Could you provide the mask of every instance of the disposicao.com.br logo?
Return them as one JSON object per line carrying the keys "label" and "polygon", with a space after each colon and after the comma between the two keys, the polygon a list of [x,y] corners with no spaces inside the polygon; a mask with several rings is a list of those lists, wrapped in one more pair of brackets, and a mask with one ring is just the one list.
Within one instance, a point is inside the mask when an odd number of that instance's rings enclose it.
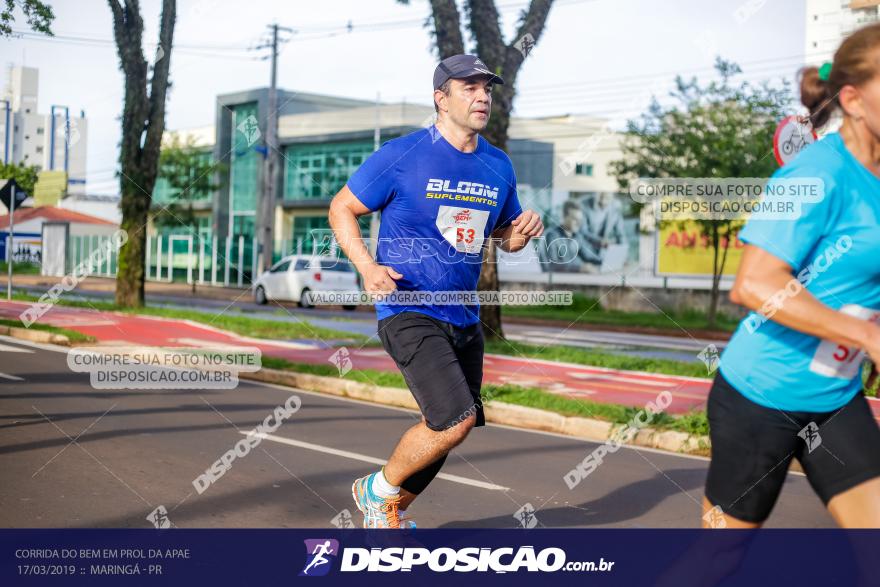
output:
{"label": "disposicao.com.br logo", "polygon": [[333,561],[339,552],[339,544],[337,540],[333,539],[304,539],[307,554],[306,563],[299,576],[321,576],[325,575],[330,571]]}
{"label": "disposicao.com.br logo", "polygon": [[[343,548],[339,572],[410,572],[415,567],[422,567],[434,572],[484,572],[505,573],[522,571],[541,572],[571,571],[592,572],[610,572],[615,563],[611,561],[567,561],[564,549],[552,547],[536,551],[533,546],[522,546],[517,548],[507,547],[494,548],[482,547],[467,547],[458,549],[445,547],[431,549],[420,547],[403,547],[367,548],[353,547]],[[306,539],[307,562],[300,576],[313,576],[326,575],[330,570],[333,558],[340,554],[338,542],[330,539]]]}

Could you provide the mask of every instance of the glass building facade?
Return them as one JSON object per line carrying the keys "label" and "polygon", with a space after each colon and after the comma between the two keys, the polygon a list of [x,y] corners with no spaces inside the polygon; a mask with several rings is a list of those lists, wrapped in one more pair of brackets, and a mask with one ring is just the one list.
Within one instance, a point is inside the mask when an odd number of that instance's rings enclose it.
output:
{"label": "glass building facade", "polygon": [[[331,199],[374,150],[374,141],[370,139],[283,144],[279,173],[281,179],[275,235],[276,241],[272,256],[274,261],[287,254],[335,254],[340,252],[333,246],[327,211]],[[229,152],[228,166],[221,181],[228,187],[228,192],[219,194],[225,201],[219,203],[220,210],[229,210],[228,220],[213,206],[198,213],[198,234],[209,256],[213,253],[212,239],[217,235],[229,234],[232,238],[227,255],[226,242],[222,238],[217,241],[217,272],[222,275],[230,263],[233,283],[237,275],[237,259],[242,258],[246,264],[255,254],[256,219],[259,213],[264,142],[259,130],[257,101],[225,106],[231,111],[231,131],[219,152]],[[163,256],[166,247],[171,246],[171,237],[192,233],[188,226],[154,225],[154,234],[163,236]],[[157,181],[153,201],[154,207],[166,205],[174,199],[166,179],[159,177]],[[370,234],[371,214],[359,219],[362,234],[366,239]],[[214,202],[215,194],[200,195],[197,201]],[[214,151],[205,151],[204,158],[213,159]],[[183,245],[175,241],[174,250]],[[223,220],[222,228],[215,224]]]}
{"label": "glass building facade", "polygon": [[328,200],[338,192],[350,176],[373,151],[373,141],[361,141],[299,145],[290,145],[285,148],[284,199],[292,201],[299,200]]}
{"label": "glass building facade", "polygon": [[254,235],[254,221],[257,211],[258,194],[261,187],[259,183],[259,168],[263,161],[261,153],[255,149],[262,144],[257,122],[257,102],[234,106],[232,121],[233,132],[231,134],[229,184],[230,234],[236,237],[241,235],[249,238]]}
{"label": "glass building facade", "polygon": [[[156,180],[153,191],[152,202],[154,205],[165,206],[175,202],[177,195],[170,185],[167,179],[160,175]],[[211,200],[213,194],[208,192],[202,193],[196,192],[192,192],[187,201],[198,202],[206,202]],[[200,163],[213,163],[213,152],[210,150],[206,150],[199,153],[198,158]]]}
{"label": "glass building facade", "polygon": [[[344,186],[346,181],[373,151],[373,140],[289,145],[284,150],[284,202],[305,205],[312,203],[322,208]],[[289,212],[293,215],[289,233],[283,235],[286,249],[285,253],[298,251],[326,253],[326,246],[320,246],[327,241],[321,237],[330,230],[326,209],[322,209],[319,213],[305,210]],[[369,236],[370,216],[365,216],[360,219],[362,234]]]}

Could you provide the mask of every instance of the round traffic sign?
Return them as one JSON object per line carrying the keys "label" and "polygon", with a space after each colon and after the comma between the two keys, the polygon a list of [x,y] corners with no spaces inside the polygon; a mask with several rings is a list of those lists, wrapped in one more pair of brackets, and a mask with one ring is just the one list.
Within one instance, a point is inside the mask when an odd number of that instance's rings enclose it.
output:
{"label": "round traffic sign", "polygon": [[773,147],[775,158],[781,167],[795,158],[803,148],[816,141],[818,137],[807,119],[796,115],[785,117],[778,125],[773,137]]}

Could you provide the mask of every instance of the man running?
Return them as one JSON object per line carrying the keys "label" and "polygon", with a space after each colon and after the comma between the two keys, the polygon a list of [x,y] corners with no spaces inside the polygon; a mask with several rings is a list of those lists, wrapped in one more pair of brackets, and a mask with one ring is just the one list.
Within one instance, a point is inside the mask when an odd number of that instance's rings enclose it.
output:
{"label": "man running", "polygon": [[[339,245],[361,273],[366,291],[383,294],[395,292],[454,292],[474,294],[479,276],[485,239],[495,238],[503,251],[516,252],[544,231],[540,217],[533,211],[523,212],[517,197],[515,172],[507,155],[479,136],[490,120],[492,85],[505,83],[474,55],[455,55],[444,60],[436,67],[433,79],[436,125],[384,143],[353,175],[331,203],[329,219]],[[379,338],[401,371],[422,413],[423,420],[406,431],[383,469],[356,480],[351,492],[368,528],[401,528],[402,514],[439,472],[449,451],[463,441],[473,427],[485,424],[480,395],[484,344],[478,306],[416,300],[405,306],[390,299],[376,304]],[[376,261],[371,257],[360,236],[357,217],[382,210]]]}

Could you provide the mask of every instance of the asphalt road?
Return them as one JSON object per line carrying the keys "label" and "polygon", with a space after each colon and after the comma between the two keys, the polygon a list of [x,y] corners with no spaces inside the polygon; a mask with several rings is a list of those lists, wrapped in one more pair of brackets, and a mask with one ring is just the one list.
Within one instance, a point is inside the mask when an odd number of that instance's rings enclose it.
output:
{"label": "asphalt road", "polygon": [[[69,371],[64,349],[0,338],[0,527],[152,527],[146,518],[157,506],[164,506],[172,523],[179,527],[330,527],[345,509],[360,523],[350,495],[351,480],[379,467],[376,462],[387,457],[403,430],[418,419],[414,412],[244,381],[234,390],[104,391],[92,387],[87,376]],[[607,456],[602,467],[571,491],[561,477],[598,445],[567,437],[491,425],[476,431],[450,458],[442,473],[451,477],[436,480],[410,511],[422,527],[519,527],[515,513],[529,503],[540,526],[551,527],[697,527],[707,460],[627,447]],[[291,395],[299,396],[303,406],[247,456],[234,459],[231,469],[200,495],[191,482]],[[779,527],[828,527],[832,522],[802,476],[791,474],[769,525]]]}

